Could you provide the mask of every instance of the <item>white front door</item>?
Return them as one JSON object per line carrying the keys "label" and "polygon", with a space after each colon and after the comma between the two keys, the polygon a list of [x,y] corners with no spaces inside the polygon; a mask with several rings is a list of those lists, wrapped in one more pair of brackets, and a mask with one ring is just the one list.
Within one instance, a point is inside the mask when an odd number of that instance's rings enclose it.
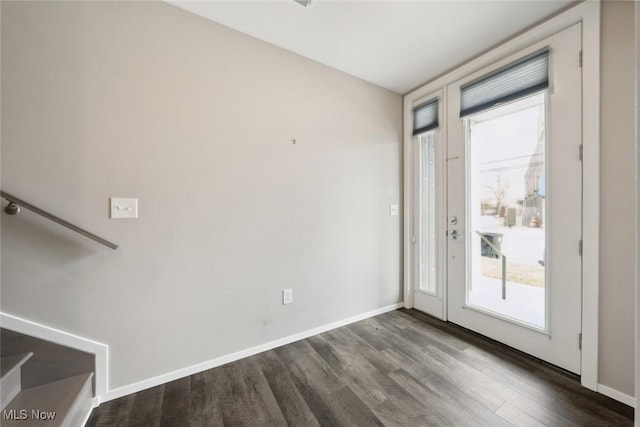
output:
{"label": "white front door", "polygon": [[[582,168],[580,159],[581,145],[581,71],[579,60],[581,45],[581,25],[577,24],[521,52],[469,76],[447,87],[447,234],[447,312],[448,320],[573,372],[580,373],[581,292],[581,226]],[[548,88],[521,97],[515,96],[499,105],[461,115],[461,91],[475,82],[541,52],[548,52]]]}

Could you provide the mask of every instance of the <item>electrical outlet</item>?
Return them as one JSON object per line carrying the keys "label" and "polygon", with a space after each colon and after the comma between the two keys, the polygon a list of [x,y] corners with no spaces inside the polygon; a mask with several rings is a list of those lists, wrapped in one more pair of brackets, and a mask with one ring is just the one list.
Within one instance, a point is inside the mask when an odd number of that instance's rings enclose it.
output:
{"label": "electrical outlet", "polygon": [[399,208],[398,205],[390,205],[389,208],[389,215],[393,216],[397,216],[399,212]]}
{"label": "electrical outlet", "polygon": [[283,289],[282,294],[283,301],[283,305],[290,304],[294,303],[293,302],[293,291],[290,287],[289,289]]}

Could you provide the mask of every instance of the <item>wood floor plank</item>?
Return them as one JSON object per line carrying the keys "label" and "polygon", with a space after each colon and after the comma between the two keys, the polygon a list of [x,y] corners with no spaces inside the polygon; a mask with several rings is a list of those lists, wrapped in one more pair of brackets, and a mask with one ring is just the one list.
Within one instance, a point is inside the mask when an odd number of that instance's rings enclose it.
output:
{"label": "wood floor plank", "polygon": [[223,425],[224,422],[219,398],[215,390],[214,379],[211,370],[206,371],[194,374],[191,378],[191,424],[196,426],[203,425]]}
{"label": "wood floor plank", "polygon": [[141,427],[143,426],[156,427],[160,425],[162,412],[162,405],[164,394],[164,384],[159,386],[155,387],[136,393],[130,417],[127,425],[130,427]]}
{"label": "wood floor plank", "polygon": [[366,321],[358,322],[350,325],[351,330],[359,336],[365,341],[375,348],[379,351],[381,351],[389,347],[390,343],[383,338],[379,332],[379,328],[371,323]]}
{"label": "wood floor plank", "polygon": [[[332,425],[336,423],[349,426],[354,416],[353,411],[345,407],[343,401],[338,397],[347,392],[346,388],[353,387],[354,383],[351,378],[344,376],[344,366],[350,362],[339,356],[337,352],[326,344],[319,345],[319,340],[324,341],[319,335],[314,341],[316,345],[312,345],[311,340],[307,340],[303,343],[296,343],[299,350],[303,351],[302,358],[293,356],[301,353],[292,353],[286,348],[277,350],[279,354],[288,365],[294,367],[293,372],[295,377],[299,380],[298,387],[309,405],[313,410],[319,422],[324,425]],[[315,394],[317,396],[311,401],[306,396]],[[325,413],[318,412],[318,405],[324,409]],[[371,419],[376,419],[375,415],[371,414]],[[383,398],[382,394],[378,394],[378,398]],[[314,349],[321,349],[320,354]],[[358,415],[361,419],[363,414]],[[327,361],[322,357],[327,357]]]}
{"label": "wood floor plank", "polygon": [[95,427],[110,427],[128,424],[129,418],[133,407],[136,394],[131,394],[115,400],[104,406],[96,419]]}
{"label": "wood floor plank", "polygon": [[292,380],[289,372],[277,356],[274,351],[269,351],[262,354],[257,360],[271,390],[282,411],[284,417],[287,423],[292,426],[308,426],[313,427],[319,425],[313,413],[300,393]]}
{"label": "wood floor plank", "polygon": [[261,374],[255,365],[244,359],[224,366],[218,370],[214,369],[213,374],[216,393],[219,395],[222,411],[224,425],[272,425],[271,415],[265,405],[257,389]]}
{"label": "wood floor plank", "polygon": [[328,395],[332,394],[344,387],[344,383],[337,372],[332,369],[321,356],[317,353],[308,340],[304,340],[276,349],[276,353],[288,366],[297,368],[297,372],[304,376],[308,380],[312,379],[315,381],[314,386],[322,390]]}
{"label": "wood floor plank", "polygon": [[160,423],[161,427],[181,427],[190,421],[191,377],[187,377],[164,384]]}
{"label": "wood floor plank", "polygon": [[348,425],[357,426],[385,426],[382,422],[362,401],[349,387],[345,386],[332,396],[342,410],[342,412],[346,414],[346,420]]}
{"label": "wood floor plank", "polygon": [[496,411],[496,414],[500,416],[515,426],[530,427],[543,427],[546,425],[541,423],[524,412],[519,409],[508,403],[506,403]]}
{"label": "wood floor plank", "polygon": [[427,425],[462,426],[480,426],[481,424],[465,412],[460,410],[457,406],[443,398],[438,390],[434,390],[425,384],[418,381],[412,376],[405,371],[399,371],[390,375],[390,377],[428,407],[432,413],[428,417]]}
{"label": "wood floor plank", "polygon": [[[430,322],[437,322],[446,323],[427,315],[414,310],[408,310],[413,315],[409,315],[402,309],[384,314],[385,318],[379,317],[372,318],[373,321],[383,320],[386,326],[400,326],[400,333],[405,329],[410,329],[412,333],[430,338],[447,345],[452,348],[458,350],[465,350],[471,346],[470,342],[464,339],[460,339],[449,331],[446,331],[439,328],[424,328],[423,326],[426,322],[425,318],[428,318]],[[423,316],[417,318],[413,316]]]}
{"label": "wood floor plank", "polygon": [[[529,373],[514,374],[514,371],[505,370],[504,362],[495,367],[480,358],[471,356],[466,352],[459,357],[468,366],[477,371],[491,376],[503,387],[509,390],[517,391],[545,407],[548,411],[571,422],[581,424],[596,421],[603,423],[624,423],[624,417],[604,407],[585,405],[586,401],[581,397],[582,387],[575,381],[570,391],[566,388],[555,386],[543,379],[546,374],[538,373],[538,377],[534,381]],[[540,413],[533,415],[538,419]]]}
{"label": "wood floor plank", "polygon": [[459,327],[411,310],[399,309],[160,386],[105,403],[94,410],[86,425],[91,427],[122,426],[319,426],[531,426],[633,426],[633,408],[581,387],[577,377],[529,356]]}
{"label": "wood floor plank", "polygon": [[[527,388],[518,387],[501,382],[504,378],[484,372],[476,371],[474,367],[457,360],[453,362],[453,368],[468,379],[470,383],[476,384],[505,401],[517,407],[534,418],[548,425],[560,427],[575,425],[571,417],[565,418],[566,415],[570,415],[570,411],[565,410],[553,397],[553,392],[547,395],[545,404],[540,404],[539,401],[540,396],[533,396]],[[430,353],[438,357],[439,349],[434,347],[429,349]]]}
{"label": "wood floor plank", "polygon": [[99,411],[94,409],[91,413],[85,424],[85,427],[95,427],[99,416]]}
{"label": "wood floor plank", "polygon": [[403,361],[407,364],[405,370],[411,372],[415,379],[420,383],[432,390],[437,390],[440,396],[455,406],[456,410],[467,413],[471,417],[482,425],[501,426],[507,427],[509,423],[506,423],[496,417],[494,412],[499,406],[495,408],[495,402],[503,403],[503,401],[492,394],[485,391],[467,381],[452,381],[454,374],[444,369],[437,370],[438,364],[432,363],[428,364],[432,369],[421,370],[416,368],[417,364],[401,353],[391,348],[384,351],[393,357],[397,357],[399,361]]}
{"label": "wood floor plank", "polygon": [[[457,360],[452,360],[451,368],[455,370],[458,374],[466,378],[468,382],[480,388],[513,405],[521,408],[524,412],[529,414],[540,421],[557,427],[573,425],[570,419],[566,419],[563,415],[566,411],[555,411],[551,410],[556,402],[551,402],[547,405],[541,405],[535,400],[524,390],[508,386],[500,382],[500,379],[487,374],[483,372],[476,371],[473,367],[461,362]],[[427,350],[436,359],[449,356],[437,348],[433,347]]]}
{"label": "wood floor plank", "polygon": [[358,352],[351,351],[349,347],[337,332],[329,332],[318,338],[325,339],[334,349],[342,361],[341,365],[334,367],[343,377],[348,384],[377,416],[387,424],[410,425],[412,418],[431,415],[429,409],[391,379],[386,372],[378,370],[364,355]]}
{"label": "wood floor plank", "polygon": [[[378,350],[347,327],[341,330],[339,334],[334,334],[332,338],[349,352],[362,356],[381,373],[386,374],[390,373],[402,368],[394,361],[386,357],[382,352]],[[312,342],[313,337],[309,339]]]}
{"label": "wood floor plank", "polygon": [[459,369],[459,365],[454,365],[455,361],[452,357],[436,357],[427,350],[434,347],[421,348],[418,344],[393,333],[381,326],[381,333],[384,338],[393,345],[386,349],[384,353],[418,379],[426,379],[432,383],[441,382],[445,387],[449,387],[448,391],[455,394],[464,393],[492,412],[504,404],[504,400],[489,392],[482,387],[481,383],[473,381],[468,381],[468,377]]}
{"label": "wood floor plank", "polygon": [[[476,353],[495,358],[499,362],[490,368],[501,371],[509,375],[515,375],[521,380],[530,380],[534,383],[540,383],[540,379],[537,373],[541,366],[539,360],[529,357],[522,357],[522,353],[489,339],[450,323],[442,322],[416,310],[407,310],[401,309],[394,315],[414,318],[413,326],[421,333],[439,336],[437,347],[451,355]],[[456,343],[461,341],[466,342],[465,348],[460,348]],[[453,351],[454,347],[464,352]],[[430,328],[424,328],[425,323]]]}
{"label": "wood floor plank", "polygon": [[255,377],[255,382],[253,386],[264,406],[268,420],[267,425],[283,426],[287,426],[288,424],[268,382],[263,372],[257,364],[255,356],[254,358],[246,359],[245,361],[252,364],[256,374]]}
{"label": "wood floor plank", "polygon": [[244,384],[233,378],[238,374],[238,370],[234,368],[234,363],[217,368],[212,371],[212,379],[216,394],[219,398],[220,406],[224,425],[230,425],[235,426],[246,425],[251,421],[251,417],[246,407],[252,403],[249,401],[245,402]]}
{"label": "wood floor plank", "polygon": [[320,335],[311,337],[307,340],[309,344],[327,364],[332,367],[340,366],[343,362],[333,348],[329,344],[322,335]]}
{"label": "wood floor plank", "polygon": [[321,378],[317,378],[318,370],[314,369],[311,371],[305,369],[303,361],[300,364],[296,357],[296,353],[286,346],[275,351],[278,356],[289,371],[291,376],[292,381],[316,419],[321,426],[348,426],[347,417],[341,411],[339,406],[334,405],[331,395],[346,385],[344,384],[332,392],[328,391],[327,386],[322,384]]}

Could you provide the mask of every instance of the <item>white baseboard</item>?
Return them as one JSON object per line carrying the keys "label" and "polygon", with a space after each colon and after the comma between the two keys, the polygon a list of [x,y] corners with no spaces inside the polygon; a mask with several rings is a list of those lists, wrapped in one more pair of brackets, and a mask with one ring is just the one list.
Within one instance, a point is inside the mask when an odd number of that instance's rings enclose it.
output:
{"label": "white baseboard", "polygon": [[328,331],[403,307],[403,303],[397,303],[344,319],[296,334],[217,358],[138,382],[115,389],[109,391],[101,400],[101,402],[107,401],[115,399],[191,375],[244,358],[248,357]]}
{"label": "white baseboard", "polygon": [[95,377],[96,397],[100,402],[107,393],[108,387],[108,346],[102,343],[75,335],[44,325],[0,311],[0,327],[37,338],[96,355],[95,356]]}
{"label": "white baseboard", "polygon": [[598,392],[613,399],[625,404],[634,408],[636,407],[636,399],[633,397],[614,389],[604,385],[598,383],[597,390]]}

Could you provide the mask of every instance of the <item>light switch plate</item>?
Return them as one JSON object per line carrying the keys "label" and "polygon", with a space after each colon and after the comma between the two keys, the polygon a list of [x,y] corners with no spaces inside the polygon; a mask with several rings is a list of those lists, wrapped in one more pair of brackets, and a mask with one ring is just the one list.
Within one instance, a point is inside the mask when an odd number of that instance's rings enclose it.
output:
{"label": "light switch plate", "polygon": [[135,198],[110,198],[110,218],[115,219],[133,219],[138,218],[138,208],[137,204],[138,200]]}
{"label": "light switch plate", "polygon": [[398,205],[390,205],[389,208],[389,215],[393,216],[397,216],[399,212],[399,208]]}
{"label": "light switch plate", "polygon": [[283,289],[282,293],[283,299],[283,305],[290,304],[294,303],[293,302],[293,291],[290,287],[289,289]]}

